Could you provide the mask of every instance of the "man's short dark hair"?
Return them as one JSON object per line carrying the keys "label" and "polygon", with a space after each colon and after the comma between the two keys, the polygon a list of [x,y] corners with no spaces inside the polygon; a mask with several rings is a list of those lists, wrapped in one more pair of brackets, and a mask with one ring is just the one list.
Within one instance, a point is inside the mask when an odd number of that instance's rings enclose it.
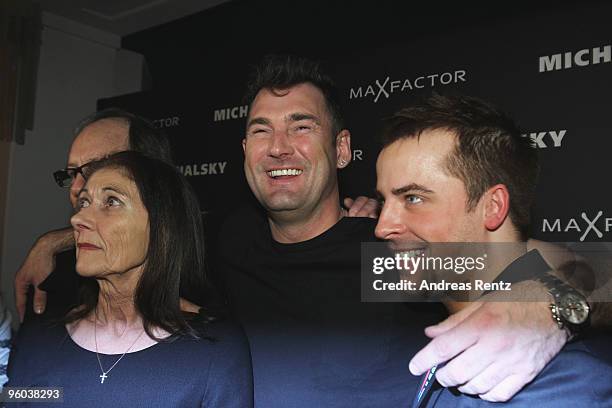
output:
{"label": "man's short dark hair", "polygon": [[89,115],[78,124],[73,133],[76,138],[86,127],[93,123],[103,119],[115,119],[125,122],[129,127],[128,139],[129,149],[143,154],[150,157],[164,161],[168,163],[173,163],[170,146],[167,136],[151,122],[143,117],[139,116],[118,108],[108,108]]}
{"label": "man's short dark hair", "polygon": [[473,210],[486,190],[496,184],[504,184],[508,189],[510,196],[510,218],[519,231],[522,239],[528,239],[530,220],[530,210],[534,199],[539,167],[538,155],[529,138],[521,136],[521,132],[515,122],[503,112],[483,100],[466,96],[443,96],[435,94],[421,103],[401,110],[388,119],[386,128],[383,133],[383,143],[385,147],[400,139],[418,137],[425,131],[441,129],[453,133],[456,137],[456,146],[446,159],[446,169],[449,174],[462,180],[467,190],[469,211]]}
{"label": "man's short dark hair", "polygon": [[338,100],[338,92],[332,79],[322,71],[320,62],[310,60],[306,58],[289,55],[267,55],[259,64],[255,66],[250,78],[244,100],[250,107],[258,92],[263,89],[273,90],[284,90],[299,84],[310,83],[319,89],[323,94],[331,120],[332,131],[334,136],[344,129],[344,124]]}

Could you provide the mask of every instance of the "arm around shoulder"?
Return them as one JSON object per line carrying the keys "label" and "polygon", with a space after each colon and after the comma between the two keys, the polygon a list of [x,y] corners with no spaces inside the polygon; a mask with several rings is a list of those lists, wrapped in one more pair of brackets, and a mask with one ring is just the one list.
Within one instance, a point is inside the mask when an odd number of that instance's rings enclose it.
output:
{"label": "arm around shoulder", "polygon": [[51,231],[39,237],[29,252],[21,267],[17,272],[15,278],[15,292],[17,308],[22,322],[25,313],[27,293],[30,285],[35,286],[34,301],[34,311],[39,314],[44,312],[46,304],[46,295],[44,291],[38,289],[37,286],[49,276],[55,267],[55,256],[56,254],[74,247],[74,237],[72,228]]}
{"label": "arm around shoulder", "polygon": [[535,240],[528,240],[528,249],[537,249],[549,265],[553,268],[553,272],[556,277],[573,288],[585,297],[590,306],[589,326],[595,329],[612,329],[612,270],[608,270],[612,264],[612,253],[604,255],[606,262],[599,262],[600,259],[589,259],[578,252],[562,246],[551,243]]}

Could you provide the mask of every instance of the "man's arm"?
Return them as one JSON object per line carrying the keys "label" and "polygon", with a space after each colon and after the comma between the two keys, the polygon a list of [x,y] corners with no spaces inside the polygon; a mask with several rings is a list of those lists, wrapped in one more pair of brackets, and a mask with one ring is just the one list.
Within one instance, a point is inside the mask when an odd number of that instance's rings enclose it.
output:
{"label": "man's arm", "polygon": [[[479,396],[486,401],[502,402],[510,399],[536,376],[567,342],[567,334],[565,330],[560,330],[554,322],[547,302],[511,302],[489,301],[487,302],[475,302],[438,324],[425,329],[426,335],[432,339],[429,344],[417,353],[410,362],[410,371],[416,375],[420,375],[434,365],[447,362],[445,366],[436,371],[436,378],[440,384],[446,387],[457,386],[460,392]],[[534,282],[525,284],[528,288],[520,289],[534,291],[527,298],[535,296],[545,297],[545,291],[540,284]],[[496,296],[492,292],[489,297]]]}
{"label": "man's arm", "polygon": [[537,249],[545,260],[553,269],[553,273],[561,280],[584,295],[591,307],[590,318],[590,326],[597,329],[612,328],[612,303],[600,301],[604,299],[608,299],[612,293],[612,271],[607,271],[597,267],[591,267],[588,260],[567,249],[554,244],[536,240],[528,240],[528,249]]}
{"label": "man's arm", "polygon": [[49,276],[55,267],[55,256],[56,254],[74,247],[74,236],[72,228],[51,231],[39,237],[31,249],[22,265],[15,275],[15,290],[16,304],[21,322],[25,314],[27,293],[30,285],[34,285],[35,290],[34,295],[34,309],[35,313],[40,314],[44,312],[46,305],[46,293],[36,287]]}
{"label": "man's arm", "polygon": [[[445,387],[458,386],[461,392],[477,395],[488,401],[508,401],[539,373],[567,342],[568,336],[566,330],[560,330],[552,318],[548,302],[476,302],[437,325],[426,328],[425,334],[432,339],[429,344],[416,354],[410,364],[410,371],[418,376],[433,366],[447,361],[445,366],[436,371],[436,379]],[[538,241],[529,241],[528,249],[537,248],[552,267],[568,264],[575,256],[571,253],[561,253],[556,246],[556,260],[546,256],[546,250],[552,248],[549,244]],[[596,327],[610,327],[612,318],[610,303],[595,303],[590,324]],[[532,281],[523,283],[522,289],[528,299],[547,299],[548,293],[543,284]],[[560,272],[559,277],[574,287],[576,283]],[[582,292],[588,298],[589,293]]]}

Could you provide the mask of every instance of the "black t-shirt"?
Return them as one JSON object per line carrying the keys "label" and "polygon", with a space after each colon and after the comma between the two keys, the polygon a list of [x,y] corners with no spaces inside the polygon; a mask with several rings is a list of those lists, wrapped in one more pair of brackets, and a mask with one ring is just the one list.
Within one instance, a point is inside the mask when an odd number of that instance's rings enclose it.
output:
{"label": "black t-shirt", "polygon": [[439,322],[445,315],[444,309],[438,304],[361,303],[360,258],[361,243],[374,241],[375,220],[367,218],[344,218],[320,236],[298,244],[280,244],[272,239],[267,220],[259,214],[242,211],[228,221],[222,230],[220,244],[221,265],[226,276],[226,286],[231,306],[239,321],[243,323],[250,344],[253,363],[256,407],[396,407],[410,405],[417,387],[418,378],[409,374],[408,363],[415,353],[427,343],[422,329],[427,325]]}
{"label": "black t-shirt", "polygon": [[[100,377],[101,373],[96,353],[82,348],[72,340],[63,324],[51,324],[41,318],[23,324],[11,354],[9,365],[9,387],[63,387],[63,403],[24,403],[23,406],[78,407],[192,407],[247,408],[253,405],[251,362],[247,343],[241,328],[228,322],[194,323],[194,328],[215,340],[180,337],[171,342],[160,342],[146,349],[126,354],[110,372],[102,385]],[[110,355],[100,354],[100,361],[107,371],[121,355]],[[22,406],[11,402],[10,406]]]}

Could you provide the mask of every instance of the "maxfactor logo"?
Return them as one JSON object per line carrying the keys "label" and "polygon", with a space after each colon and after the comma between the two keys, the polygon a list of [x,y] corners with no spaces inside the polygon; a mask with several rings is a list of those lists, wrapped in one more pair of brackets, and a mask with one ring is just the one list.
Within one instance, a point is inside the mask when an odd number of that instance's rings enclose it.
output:
{"label": "maxfactor logo", "polygon": [[598,212],[590,216],[584,211],[580,213],[580,217],[563,220],[559,218],[549,219],[543,219],[542,224],[542,232],[569,232],[573,231],[580,234],[579,240],[583,241],[588,237],[595,237],[599,239],[603,239],[604,235],[612,230],[612,218],[603,216],[604,212],[600,209]]}
{"label": "maxfactor logo", "polygon": [[464,70],[456,70],[452,72],[436,73],[428,75],[419,76],[414,78],[392,79],[389,75],[382,79],[376,79],[373,83],[362,86],[349,88],[349,100],[369,97],[373,98],[373,102],[376,103],[382,98],[388,99],[395,93],[409,92],[417,89],[430,88],[458,83],[467,81],[466,77],[468,73]]}
{"label": "maxfactor logo", "polygon": [[169,116],[171,117],[166,117],[153,120],[153,123],[155,127],[160,128],[167,128],[176,127],[180,125],[180,117],[178,116]]}

